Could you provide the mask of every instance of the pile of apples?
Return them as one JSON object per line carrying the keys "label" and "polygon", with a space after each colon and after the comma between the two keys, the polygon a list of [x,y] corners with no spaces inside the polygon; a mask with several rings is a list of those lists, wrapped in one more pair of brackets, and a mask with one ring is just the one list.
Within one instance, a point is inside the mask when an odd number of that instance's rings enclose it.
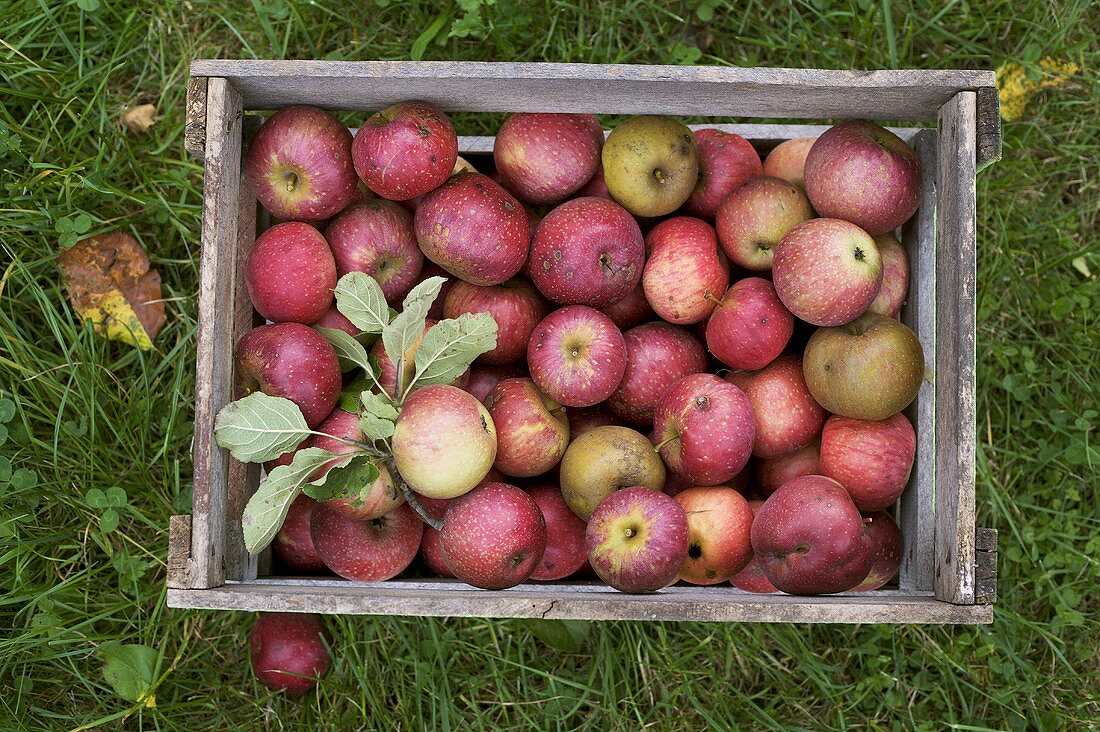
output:
{"label": "pile of apples", "polygon": [[[377,379],[399,410],[390,445],[393,466],[356,500],[296,498],[273,544],[283,569],[373,582],[398,576],[420,555],[429,570],[488,590],[593,573],[622,592],[651,592],[680,580],[702,586],[728,582],[746,591],[810,594],[876,589],[896,576],[902,537],[888,511],[905,488],[915,456],[915,429],[902,411],[914,400],[924,376],[924,356],[916,335],[896,319],[909,286],[907,255],[894,233],[919,207],[922,169],[911,147],[870,121],[839,123],[817,138],[784,141],[763,160],[745,138],[715,129],[690,129],[674,118],[630,117],[606,135],[593,115],[517,113],[503,123],[484,173],[458,156],[456,132],[444,112],[423,102],[405,102],[372,115],[354,136],[327,111],[301,105],[280,110],[266,121],[247,149],[246,174],[252,192],[277,222],[258,236],[244,271],[253,306],[269,322],[245,335],[235,350],[239,386],[294,401],[315,433],[301,445],[334,451],[363,438],[359,416],[341,408],[341,393],[357,376],[342,373],[335,349],[313,326],[340,329],[363,343],[377,365]],[[353,271],[376,279],[391,308],[428,276],[449,277],[426,322],[485,312],[497,323],[497,342],[455,381],[396,395],[397,368],[375,337],[363,335],[333,303],[337,281]],[[412,365],[416,342],[402,362]]]}

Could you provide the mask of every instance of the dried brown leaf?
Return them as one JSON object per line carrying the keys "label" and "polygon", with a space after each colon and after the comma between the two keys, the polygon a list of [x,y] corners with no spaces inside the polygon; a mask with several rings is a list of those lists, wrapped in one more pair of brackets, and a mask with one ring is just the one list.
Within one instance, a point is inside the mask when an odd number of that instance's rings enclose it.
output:
{"label": "dried brown leaf", "polygon": [[151,104],[142,104],[128,109],[120,116],[120,124],[124,125],[132,132],[136,134],[144,134],[155,122],[154,116],[156,112],[155,106]]}

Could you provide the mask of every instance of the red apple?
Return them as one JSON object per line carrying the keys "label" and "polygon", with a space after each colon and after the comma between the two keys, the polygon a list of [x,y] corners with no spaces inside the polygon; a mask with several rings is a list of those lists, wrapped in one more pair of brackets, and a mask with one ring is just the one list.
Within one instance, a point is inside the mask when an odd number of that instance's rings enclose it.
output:
{"label": "red apple", "polygon": [[280,529],[272,544],[274,555],[279,564],[294,573],[310,575],[325,572],[325,566],[313,545],[310,533],[310,518],[316,501],[304,495],[299,495],[292,503]]}
{"label": "red apple", "polygon": [[252,669],[258,680],[269,688],[295,693],[302,693],[314,688],[318,679],[326,674],[331,666],[331,659],[325,639],[326,635],[319,616],[294,613],[259,613],[250,635],[250,657]]}
{"label": "red apple", "polygon": [[621,331],[625,331],[654,318],[655,314],[647,299],[641,283],[622,299],[608,306],[601,308],[601,312],[609,317]]}
{"label": "red apple", "polygon": [[803,372],[802,359],[796,354],[790,354],[777,359],[760,371],[750,373],[734,372],[727,375],[726,379],[743,390],[752,405],[756,428],[753,454],[764,459],[778,458],[792,453],[810,444],[820,434],[827,413],[813,397],[807,387]]}
{"label": "red apple", "polygon": [[[420,548],[420,555],[427,567],[434,573],[442,577],[454,577],[446,564],[446,560],[442,552],[441,537],[440,532],[425,523]],[[424,496],[417,496],[417,500],[429,515],[441,521],[445,515],[446,507],[450,504],[450,499],[435,499]]]}
{"label": "red apple", "polygon": [[318,553],[328,568],[345,579],[373,582],[389,579],[401,573],[414,559],[420,545],[424,523],[408,505],[403,504],[387,515],[372,519],[359,519],[349,516],[337,507],[325,502],[315,506],[311,520],[311,536]]}
{"label": "red apple", "polygon": [[642,283],[646,298],[656,313],[670,323],[684,325],[704,321],[714,309],[718,299],[725,291],[729,282],[729,267],[723,256],[719,253],[714,229],[703,220],[682,216],[665,220],[652,229],[646,237],[647,247],[651,254],[643,270]]}
{"label": "red apple", "polygon": [[766,495],[770,495],[783,484],[803,475],[822,475],[820,464],[820,443],[816,440],[809,445],[782,457],[767,459],[760,459],[756,468],[756,483]]}
{"label": "red apple", "polygon": [[258,390],[270,396],[287,398],[300,408],[307,423],[311,428],[317,426],[335,407],[340,395],[342,379],[338,361],[334,350],[321,334],[308,326],[295,323],[281,323],[257,327],[246,334],[238,341],[236,349],[236,391],[244,396]]}
{"label": "red apple", "polygon": [[577,192],[576,197],[598,197],[611,200],[611,197],[605,181],[602,165],[597,167],[596,171],[591,179]]}
{"label": "red apple", "polygon": [[766,576],[779,590],[791,594],[802,595],[835,593],[852,589],[866,577],[871,567],[872,544],[859,512],[840,483],[823,476],[803,476],[782,486],[767,499],[754,518],[751,530],[752,547],[763,567]]}
{"label": "red apple", "polygon": [[881,421],[860,420],[834,415],[826,421],[821,439],[821,473],[841,482],[860,511],[871,512],[885,509],[894,503],[905,490],[914,462],[916,447],[916,436],[912,425],[906,416],[899,413]]}
{"label": "red apple", "polygon": [[[388,470],[383,469],[366,494],[333,499],[324,503],[329,506],[353,518],[364,520],[374,519],[390,513],[404,502],[404,497],[394,482]],[[315,447],[341,455],[356,451],[355,446],[344,441],[340,438],[362,441],[366,439],[359,428],[359,415],[336,408],[317,428],[318,434],[311,435],[304,444],[305,447]],[[341,461],[334,459],[316,471],[311,477],[311,481],[318,480]]]}
{"label": "red apple", "polygon": [[369,117],[355,135],[352,152],[356,172],[372,191],[383,198],[397,201],[410,199],[433,190],[448,178],[457,160],[457,136],[449,119],[441,110],[427,103],[414,101],[397,104],[375,113]]}
{"label": "red apple", "polygon": [[805,374],[807,387],[816,400],[830,412],[857,419],[883,420],[901,411],[916,398],[925,374],[924,350],[915,333],[897,320],[869,312],[848,325],[831,328],[821,328],[812,335],[805,349]]}
{"label": "red apple", "polygon": [[599,308],[608,306],[627,296],[640,280],[644,263],[644,241],[637,223],[623,207],[609,200],[593,197],[569,200],[551,210],[540,222],[531,245],[530,264],[530,277],[542,294],[557,304],[581,304]]}
{"label": "red apple", "polygon": [[876,590],[891,581],[897,574],[900,566],[903,549],[903,539],[899,528],[891,516],[883,510],[865,515],[865,528],[871,540],[873,554],[869,573],[860,584],[852,589],[857,592]]}
{"label": "red apple", "polygon": [[616,425],[617,421],[604,402],[593,406],[582,408],[571,408],[567,410],[567,415],[570,426],[570,440],[575,440],[582,434],[599,427]]}
{"label": "red apple", "polygon": [[569,407],[582,407],[594,405],[610,396],[618,386],[626,369],[626,348],[623,336],[607,316],[590,307],[575,305],[561,308],[551,313],[536,326],[528,346],[528,366],[535,384],[558,402]]}
{"label": "red apple", "polygon": [[837,219],[820,218],[808,221],[792,229],[776,247],[773,263],[773,282],[780,300],[795,316],[812,324],[822,326],[842,325],[855,319],[865,311],[878,294],[882,280],[882,261],[873,239],[856,225]]}
{"label": "red apple", "polygon": [[767,176],[751,179],[735,191],[720,205],[716,217],[716,231],[722,249],[732,263],[750,270],[765,271],[772,269],[773,250],[791,229],[814,216],[808,200],[800,188],[783,180]]}
{"label": "red apple", "polygon": [[758,370],[770,363],[786,348],[794,329],[794,318],[779,299],[771,282],[763,278],[749,277],[736,282],[724,295],[707,322],[706,331],[707,348],[720,362],[736,370]]}
{"label": "red apple", "polygon": [[553,485],[540,485],[528,489],[528,494],[538,506],[545,522],[547,537],[545,553],[530,579],[544,581],[561,579],[577,573],[587,562],[585,547],[585,522],[576,516],[564,501],[560,488]]}
{"label": "red apple", "polygon": [[920,203],[922,172],[919,159],[911,147],[894,134],[874,123],[862,120],[855,120],[835,125],[820,136],[812,147],[805,161],[805,187],[811,203],[820,216],[850,221],[873,236],[893,231],[910,218]]}
{"label": "red apple", "polygon": [[685,510],[689,531],[689,546],[686,559],[678,577],[682,580],[697,585],[712,585],[725,581],[745,567],[753,555],[750,540],[750,528],[754,514],[747,501],[736,490],[723,486],[696,486],[678,493],[674,498]]}
{"label": "red apple", "polygon": [[713,220],[720,205],[730,194],[751,178],[761,176],[763,169],[759,155],[748,141],[739,135],[710,128],[693,131],[698,151],[699,172],[695,187],[683,207],[684,213],[706,219]]}
{"label": "red apple", "polygon": [[245,173],[249,186],[261,205],[279,219],[288,220],[318,221],[331,217],[346,206],[355,192],[358,183],[352,163],[351,148],[351,135],[345,126],[331,114],[314,107],[298,105],[281,109],[267,119],[248,145],[245,161]]}
{"label": "red apple", "polygon": [[647,425],[652,423],[654,410],[666,388],[684,376],[706,371],[708,367],[705,351],[697,339],[684,329],[665,323],[655,322],[642,325],[628,331],[623,336],[626,349],[626,369],[620,383],[607,402],[612,412],[621,419],[634,424]]}
{"label": "red apple", "polygon": [[642,487],[632,487],[616,491],[601,501],[590,517],[585,533],[585,543],[588,559],[593,569],[604,582],[621,591],[632,593],[654,592],[675,582],[687,556],[689,544],[688,522],[684,510],[676,500],[658,491]]}
{"label": "red apple", "polygon": [[333,305],[318,319],[312,325],[319,327],[341,330],[350,335],[357,336],[362,332]]}
{"label": "red apple", "polygon": [[694,374],[681,379],[666,389],[654,413],[654,439],[661,457],[671,471],[700,485],[716,485],[734,477],[745,467],[752,451],[755,432],[752,403],[741,389],[712,374]]}
{"label": "red apple", "polygon": [[486,397],[496,384],[505,379],[529,377],[529,375],[524,364],[511,364],[502,366],[476,365],[470,368],[468,382],[464,388],[480,401],[484,402]]}
{"label": "red apple", "polygon": [[395,466],[408,486],[419,493],[436,498],[454,498],[469,491],[482,480],[495,461],[497,447],[497,433],[491,417],[483,405],[470,394],[454,386],[430,385],[414,391],[405,401],[397,419],[391,443]]}
{"label": "red apple", "polygon": [[[730,578],[731,585],[744,591],[760,594],[768,594],[778,592],[777,588],[768,580],[758,557],[753,552],[752,557],[746,566]],[[754,517],[764,502],[763,500],[750,500],[748,502]],[[750,527],[750,540],[751,538],[751,525]]]}
{"label": "red apple", "polygon": [[416,236],[424,255],[450,273],[472,284],[483,286],[500,284],[519,272],[527,257],[530,246],[530,232],[527,215],[522,205],[506,191],[487,177],[478,173],[461,173],[451,177],[425,197],[415,213],[414,224]]}
{"label": "red apple", "polygon": [[523,201],[539,205],[559,202],[571,195],[588,182],[599,168],[603,136],[593,134],[593,126],[600,126],[594,115],[550,113],[518,113],[510,116],[499,129],[494,140],[493,155],[496,168],[510,189]]}
{"label": "red apple", "polygon": [[883,267],[882,285],[878,294],[868,307],[868,312],[877,313],[896,319],[904,303],[908,292],[909,280],[909,262],[905,249],[892,234],[886,234],[873,238],[879,251]]}
{"label": "red apple", "polygon": [[805,137],[787,140],[781,143],[768,153],[763,164],[763,175],[780,178],[799,187],[804,189],[804,170],[806,158],[817,137]]}
{"label": "red apple", "polygon": [[414,233],[412,216],[399,205],[388,200],[376,199],[346,209],[331,221],[326,230],[326,237],[335,259],[338,276],[354,271],[365,272],[378,282],[390,305],[400,303],[416,281],[424,261]]}
{"label": "red apple", "polygon": [[265,318],[274,322],[287,322],[312,323],[322,316],[333,304],[333,291],[336,286],[337,276],[333,255],[324,237],[311,225],[298,222],[287,222],[270,227],[256,239],[249,251],[245,264],[245,282],[253,307]]}
{"label": "red apple", "polygon": [[548,309],[535,288],[529,283],[515,278],[500,285],[481,287],[460,281],[451,288],[447,296],[444,308],[444,316],[449,319],[457,318],[464,313],[488,313],[498,325],[497,347],[479,356],[478,360],[483,363],[496,365],[512,363],[525,357],[531,334],[537,324],[546,316]]}
{"label": "red apple", "polygon": [[539,565],[547,544],[547,531],[545,521],[537,503],[522,489],[503,483],[490,483],[478,487],[450,503],[445,514],[441,538],[442,549],[449,568],[456,577],[466,583],[484,589],[503,589],[517,585],[529,578]]}
{"label": "red apple", "polygon": [[539,390],[530,378],[505,379],[498,383],[484,400],[485,407],[492,418],[497,431],[497,452],[494,467],[506,476],[519,477],[534,477],[551,470],[561,459],[569,443],[569,424],[563,406]]}

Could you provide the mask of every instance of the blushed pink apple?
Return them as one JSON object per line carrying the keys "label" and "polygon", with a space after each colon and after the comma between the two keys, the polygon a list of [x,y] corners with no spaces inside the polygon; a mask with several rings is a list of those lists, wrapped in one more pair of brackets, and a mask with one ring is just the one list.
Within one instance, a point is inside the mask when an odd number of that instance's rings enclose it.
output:
{"label": "blushed pink apple", "polygon": [[569,423],[563,406],[538,389],[530,378],[505,379],[497,384],[484,400],[485,407],[492,418],[497,432],[497,451],[494,467],[506,476],[519,477],[534,477],[550,471],[561,459],[569,443]]}
{"label": "blushed pink apple", "polygon": [[807,155],[804,174],[806,191],[812,204],[820,216],[850,221],[873,236],[893,231],[907,221],[919,206],[922,182],[922,172],[919,159],[911,147],[891,132],[872,122],[860,119],[835,125],[818,138]]}
{"label": "blushed pink apple", "polygon": [[630,423],[648,426],[652,423],[654,410],[666,388],[683,377],[708,370],[708,363],[704,349],[697,339],[684,329],[663,322],[655,322],[641,325],[626,332],[623,336],[626,349],[626,368],[619,385],[607,400],[607,405],[616,416]]}
{"label": "blushed pink apple", "polygon": [[271,227],[261,234],[252,245],[246,259],[244,277],[250,299],[255,309],[265,318],[274,322],[312,323],[322,316],[333,304],[333,293],[337,280],[336,268],[330,248],[322,234],[309,224],[298,222],[286,222]]}
{"label": "blushed pink apple", "polygon": [[858,592],[876,590],[891,581],[897,574],[900,566],[903,549],[903,538],[900,530],[891,516],[886,511],[877,511],[864,516],[866,530],[871,539],[872,553],[871,569],[863,581],[852,590]]}
{"label": "blushed pink apple", "polygon": [[913,426],[904,414],[898,413],[882,421],[860,420],[834,415],[826,421],[821,438],[821,473],[841,482],[858,508],[865,513],[882,510],[893,504],[905,490],[913,466],[916,449],[916,436]]}
{"label": "blushed pink apple", "polygon": [[637,223],[627,210],[610,200],[592,197],[569,200],[550,211],[539,224],[531,244],[529,269],[531,279],[542,294],[557,304],[582,304],[597,308],[606,307],[627,296],[639,284],[644,263],[644,241]]}
{"label": "blushed pink apple", "polygon": [[711,128],[695,130],[693,134],[697,143],[699,171],[696,186],[682,208],[685,213],[712,221],[720,205],[729,195],[751,178],[761,176],[763,169],[759,155],[748,141],[742,136]]}
{"label": "blushed pink apple", "polygon": [[822,326],[843,325],[859,317],[878,295],[882,280],[882,261],[874,240],[856,225],[837,219],[821,218],[808,221],[792,229],[776,247],[773,263],[773,282],[780,300],[795,316],[812,324]]}
{"label": "blushed pink apple", "polygon": [[752,451],[754,455],[767,459],[782,457],[809,445],[820,433],[826,417],[825,411],[808,390],[804,376],[801,357],[794,353],[778,358],[762,370],[750,373],[733,371],[725,378],[741,388],[751,402],[755,419],[755,443]]}
{"label": "blushed pink apple", "polygon": [[536,326],[528,346],[528,366],[535,384],[558,402],[568,407],[582,407],[594,405],[610,396],[618,386],[626,369],[626,348],[623,336],[608,317],[590,307],[574,305],[561,308],[551,313]]}
{"label": "blushed pink apple", "polygon": [[522,201],[539,205],[559,202],[574,193],[588,182],[599,168],[603,136],[593,134],[593,126],[600,127],[594,115],[553,113],[515,113],[505,120],[494,138],[493,156],[496,167],[509,189]]}
{"label": "blushed pink apple", "polygon": [[318,319],[312,325],[319,327],[341,330],[350,335],[355,336],[359,335],[361,332],[356,326],[333,305]]}
{"label": "blushed pink apple", "polygon": [[259,390],[270,396],[287,398],[300,408],[307,423],[311,428],[317,426],[335,407],[340,395],[342,380],[338,361],[334,349],[321,334],[308,326],[297,323],[281,323],[257,327],[245,334],[237,343],[235,380],[237,392],[243,396]]}
{"label": "blushed pink apple", "polygon": [[726,291],[707,322],[706,331],[707,348],[720,362],[736,370],[757,370],[764,367],[780,355],[789,342],[794,329],[794,318],[779,299],[771,282],[762,278],[750,277],[738,281]]}
{"label": "blushed pink apple", "polygon": [[345,209],[331,221],[326,230],[326,237],[335,259],[338,277],[353,271],[363,272],[374,278],[380,285],[388,303],[394,305],[401,302],[416,281],[425,260],[414,234],[412,216],[400,206],[392,201],[376,199]]}
{"label": "blushed pink apple", "polygon": [[734,489],[723,486],[696,486],[678,493],[674,498],[685,510],[689,531],[689,546],[686,560],[679,574],[680,579],[696,585],[711,585],[726,581],[746,566],[753,554],[750,539],[750,531],[753,513],[747,501]]}
{"label": "blushed pink apple", "polygon": [[689,529],[685,511],[676,500],[658,491],[642,487],[630,487],[612,493],[602,500],[592,513],[585,531],[585,545],[590,566],[604,582],[621,591],[631,593],[654,592],[675,582],[687,556],[689,544]]}
{"label": "blushed pink apple", "polygon": [[716,215],[716,231],[722,249],[732,263],[750,270],[765,271],[772,269],[773,250],[791,229],[814,216],[808,199],[800,188],[781,179],[766,176],[751,179],[728,196],[721,204]]}
{"label": "blushed pink apple", "polygon": [[[760,594],[771,594],[779,591],[768,579],[758,558],[754,552],[751,559],[745,567],[730,578],[731,585],[744,591]],[[763,500],[748,500],[754,519],[757,512],[764,502]],[[751,525],[750,527],[750,540],[751,538]]]}
{"label": "blushed pink apple", "polygon": [[[454,577],[446,564],[446,560],[442,552],[441,537],[440,532],[425,523],[420,548],[420,556],[429,569],[434,573],[442,577]],[[427,513],[436,519],[442,521],[451,499],[435,499],[424,496],[417,496],[418,501]]]}
{"label": "blushed pink apple", "polygon": [[484,365],[473,365],[470,370],[467,384],[463,388],[484,403],[486,397],[496,384],[506,379],[517,378],[523,378],[529,376],[525,364],[512,364],[500,366]]}
{"label": "blushed pink apple", "polygon": [[251,667],[258,680],[269,688],[295,693],[303,693],[315,687],[318,679],[326,674],[331,666],[331,659],[325,639],[327,635],[319,616],[295,613],[259,613],[251,632],[249,642]]}
{"label": "blushed pink apple", "polygon": [[740,388],[712,374],[694,374],[680,379],[665,390],[654,413],[654,439],[661,457],[670,470],[698,485],[716,485],[734,477],[745,467],[752,452],[755,431],[752,403]]}
{"label": "blushed pink apple", "polygon": [[671,323],[683,325],[699,322],[706,319],[714,309],[719,297],[725,292],[729,282],[729,267],[723,255],[719,252],[714,228],[700,219],[682,216],[665,220],[652,229],[646,237],[651,254],[643,269],[642,283],[647,301],[661,318]]}
{"label": "blushed pink apple", "polygon": [[798,477],[805,475],[822,475],[820,464],[820,443],[816,440],[809,445],[782,457],[758,460],[756,471],[756,482],[765,495],[769,495],[782,485]]}
{"label": "blushed pink apple", "polygon": [[278,563],[293,573],[309,575],[323,573],[326,568],[312,543],[310,532],[310,518],[316,501],[303,494],[296,497],[292,503],[280,529],[272,543],[273,553]]}
{"label": "blushed pink apple", "polygon": [[538,506],[544,518],[547,536],[546,549],[540,562],[530,578],[534,580],[547,581],[565,578],[578,572],[587,562],[585,547],[585,522],[576,516],[564,501],[560,488],[554,485],[539,485],[528,489],[528,494]]}
{"label": "blushed pink apple", "polygon": [[444,307],[444,318],[454,319],[465,313],[488,313],[497,324],[497,347],[477,357],[480,362],[494,365],[509,364],[521,359],[526,355],[528,342],[535,327],[547,314],[548,308],[536,290],[530,283],[517,279],[512,279],[500,285],[481,287],[460,281],[455,283],[448,293]]}
{"label": "blushed pink apple", "polygon": [[443,183],[451,173],[457,158],[457,137],[449,118],[441,110],[427,103],[412,101],[394,105],[371,115],[357,131],[352,147],[355,170],[372,191],[383,198],[395,201],[406,200],[427,193]]}
{"label": "blushed pink apple", "polygon": [[472,284],[482,286],[501,284],[519,272],[527,257],[531,240],[527,214],[522,205],[506,191],[481,173],[461,173],[451,177],[425,197],[415,213],[414,222],[416,237],[425,256],[453,275]]}
{"label": "blushed pink apple", "polygon": [[881,287],[878,294],[868,307],[866,311],[896,318],[906,300],[909,284],[909,261],[904,246],[891,234],[885,234],[874,238],[875,243],[879,251],[883,267],[883,277]]}
{"label": "blushed pink apple", "polygon": [[345,579],[373,582],[389,579],[401,573],[414,559],[420,545],[424,523],[407,504],[403,504],[390,513],[374,519],[359,519],[349,516],[340,509],[325,502],[314,507],[311,519],[311,536],[318,553],[328,568]]}
{"label": "blushed pink apple", "polygon": [[640,283],[622,299],[608,306],[601,308],[601,312],[608,316],[620,330],[625,331],[655,318],[656,316],[646,297],[643,287]]}
{"label": "blushed pink apple", "polygon": [[817,137],[805,137],[786,140],[778,145],[768,153],[763,164],[763,175],[780,178],[799,187],[804,190],[804,171],[806,158]]}
{"label": "blushed pink apple", "polygon": [[352,137],[346,127],[330,113],[311,106],[296,105],[281,109],[266,120],[248,145],[245,161],[245,174],[250,188],[263,207],[281,220],[319,221],[333,216],[348,204],[358,184],[352,162]]}
{"label": "blushed pink apple", "polygon": [[514,586],[528,579],[539,565],[546,547],[547,535],[546,525],[538,504],[523,490],[505,483],[489,483],[480,486],[450,503],[445,514],[441,534],[441,546],[448,566],[455,577],[471,585],[485,589],[503,589]]}
{"label": "blushed pink apple", "polygon": [[592,178],[577,192],[576,197],[598,197],[611,200],[611,196],[604,177],[602,165],[597,168]]}

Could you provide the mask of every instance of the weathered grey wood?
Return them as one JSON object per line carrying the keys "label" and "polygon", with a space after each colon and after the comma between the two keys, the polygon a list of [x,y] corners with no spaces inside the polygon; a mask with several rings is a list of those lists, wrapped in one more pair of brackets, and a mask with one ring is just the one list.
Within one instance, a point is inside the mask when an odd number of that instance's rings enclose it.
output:
{"label": "weathered grey wood", "polygon": [[997,586],[997,542],[998,532],[993,529],[980,527],[976,529],[975,540],[976,558],[975,573],[975,603],[991,605],[996,602]]}
{"label": "weathered grey wood", "polygon": [[[257,236],[257,202],[243,173],[243,160],[248,144],[263,121],[258,115],[245,115],[242,125],[242,167],[240,173],[238,223],[237,231],[234,288],[231,304],[233,311],[232,346],[251,329],[262,322],[253,309],[244,279],[244,267],[249,251]],[[227,536],[225,554],[226,578],[236,580],[255,579],[258,575],[258,558],[250,557],[245,548],[241,521],[245,505],[258,486],[260,475],[260,466],[256,464],[242,463],[230,457],[227,472]],[[232,400],[245,396],[235,391],[231,383]],[[225,373],[219,378],[232,379],[232,373]]]}
{"label": "weathered grey wood", "polygon": [[861,623],[991,623],[993,609],[984,605],[958,606],[921,595],[878,597],[875,592],[860,596],[797,597],[782,595],[753,595],[728,587],[673,587],[651,595],[627,595],[606,587],[599,588],[558,585],[548,592],[525,585],[502,591],[484,591],[454,581],[427,588],[406,588],[397,583],[346,583],[325,587],[285,583],[232,583],[210,590],[168,590],[168,605],[174,607],[353,614],[489,617],[525,617],[606,620],[615,619],[766,622]]}
{"label": "weathered grey wood", "polygon": [[208,79],[202,233],[198,304],[199,316],[196,352],[196,375],[192,539],[190,587],[212,587],[224,583],[228,508],[227,504],[228,456],[213,440],[214,415],[231,399],[231,381],[239,207],[241,158],[242,99],[236,90],[224,79]]}
{"label": "weathered grey wood", "polygon": [[1002,156],[1002,139],[999,91],[994,87],[982,87],[976,90],[976,171],[980,172],[990,165],[1000,160]]}
{"label": "weathered grey wood", "polygon": [[167,576],[167,587],[172,588],[190,588],[191,527],[192,515],[172,515],[169,520],[169,543],[166,572]]}
{"label": "weathered grey wood", "polygon": [[186,151],[201,162],[204,158],[206,135],[206,112],[207,78],[193,76],[189,79],[186,92],[185,113],[184,147]]}
{"label": "weathered grey wood", "polygon": [[936,394],[936,491],[935,592],[937,599],[960,604],[974,603],[975,529],[975,303],[976,291],[975,192],[975,93],[961,92],[940,110],[937,182],[937,252],[936,317],[937,349]]}
{"label": "weathered grey wood", "polygon": [[913,143],[922,165],[923,180],[920,209],[903,228],[901,239],[910,261],[910,283],[906,301],[899,318],[916,333],[924,349],[926,377],[915,401],[906,412],[915,427],[917,439],[916,457],[908,486],[898,505],[896,515],[903,538],[903,552],[898,584],[905,590],[931,591],[934,583],[934,557],[929,548],[933,545],[935,528],[935,476],[936,422],[935,386],[936,360],[936,153],[937,135],[935,130],[924,130],[915,136]]}
{"label": "weathered grey wood", "polygon": [[241,90],[247,109],[270,109],[303,102],[341,109],[374,110],[408,99],[422,99],[448,110],[489,111],[542,111],[635,114],[640,113],[804,119],[854,118],[935,120],[939,108],[959,91],[994,86],[994,73],[987,71],[945,70],[893,70],[859,71],[671,66],[528,63],[367,61],[363,62],[220,60],[195,60],[190,67],[193,76],[224,77]]}
{"label": "weathered grey wood", "polygon": [[[689,125],[692,129],[715,128],[742,136],[759,148],[765,150],[769,150],[779,143],[786,140],[804,137],[816,137],[828,129],[828,125],[747,124],[733,124],[717,123],[715,124],[697,124]],[[462,154],[492,153],[495,138],[491,136],[459,136],[458,141],[458,150]],[[888,127],[893,132],[911,145],[916,135],[924,128],[914,127]],[[606,130],[604,135],[609,134],[610,130]]]}

